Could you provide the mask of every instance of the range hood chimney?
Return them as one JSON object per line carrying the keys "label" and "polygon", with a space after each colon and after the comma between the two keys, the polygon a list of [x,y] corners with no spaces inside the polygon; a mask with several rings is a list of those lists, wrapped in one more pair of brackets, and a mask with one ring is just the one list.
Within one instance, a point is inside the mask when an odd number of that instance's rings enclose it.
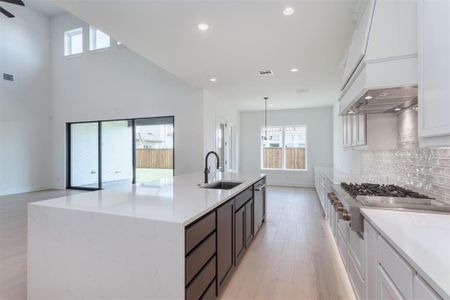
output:
{"label": "range hood chimney", "polygon": [[340,99],[340,115],[355,114],[374,114],[395,112],[417,104],[418,66],[417,35],[417,1],[398,1],[368,0],[364,7],[360,22],[355,30],[350,48],[347,53],[342,92]]}

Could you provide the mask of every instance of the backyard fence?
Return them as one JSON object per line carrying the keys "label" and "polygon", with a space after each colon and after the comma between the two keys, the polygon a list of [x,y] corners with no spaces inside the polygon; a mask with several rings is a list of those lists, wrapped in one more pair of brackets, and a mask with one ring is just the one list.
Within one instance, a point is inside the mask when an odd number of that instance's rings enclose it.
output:
{"label": "backyard fence", "polygon": [[[305,163],[305,148],[295,147],[287,147],[285,152],[286,158],[286,164],[285,169],[305,169],[306,164]],[[282,169],[282,155],[283,149],[280,147],[272,147],[270,148],[264,148],[263,153],[263,168],[272,169]]]}
{"label": "backyard fence", "polygon": [[136,149],[136,168],[144,168],[165,169],[173,169],[173,149]]}

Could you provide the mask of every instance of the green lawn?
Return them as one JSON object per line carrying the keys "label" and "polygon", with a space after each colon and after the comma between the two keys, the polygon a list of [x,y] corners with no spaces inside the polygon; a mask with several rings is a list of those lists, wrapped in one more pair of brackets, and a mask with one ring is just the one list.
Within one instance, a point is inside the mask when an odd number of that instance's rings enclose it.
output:
{"label": "green lawn", "polygon": [[143,182],[148,181],[155,180],[167,177],[172,177],[173,175],[173,170],[171,169],[149,169],[137,168],[136,171],[136,181],[139,182]]}

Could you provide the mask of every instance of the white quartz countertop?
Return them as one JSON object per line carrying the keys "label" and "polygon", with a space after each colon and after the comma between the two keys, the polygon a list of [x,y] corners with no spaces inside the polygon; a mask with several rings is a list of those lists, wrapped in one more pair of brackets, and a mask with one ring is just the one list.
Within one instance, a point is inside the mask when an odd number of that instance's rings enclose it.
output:
{"label": "white quartz countertop", "polygon": [[450,299],[450,215],[403,211],[398,211],[374,209],[363,209],[362,212],[366,218],[380,233],[408,262],[419,274],[423,278],[427,281],[430,286],[446,299]]}
{"label": "white quartz countertop", "polygon": [[124,184],[98,191],[78,194],[32,203],[34,205],[72,210],[78,210],[99,213],[142,218],[175,223],[186,225],[222,204],[264,177],[264,174],[219,173],[210,177],[210,182],[221,180],[244,182],[238,186],[230,190],[207,189],[197,186],[203,182],[203,173],[193,173],[139,184]]}

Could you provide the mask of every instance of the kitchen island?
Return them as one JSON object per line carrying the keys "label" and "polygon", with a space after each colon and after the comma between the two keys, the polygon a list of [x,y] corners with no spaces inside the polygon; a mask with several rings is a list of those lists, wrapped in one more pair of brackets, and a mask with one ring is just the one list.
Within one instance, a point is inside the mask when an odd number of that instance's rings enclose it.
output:
{"label": "kitchen island", "polygon": [[[202,181],[202,174],[189,174],[135,185],[127,184],[104,190],[37,202],[29,205],[28,218],[28,299],[196,299],[200,297],[212,298],[223,288],[258,229],[254,217],[260,214],[263,218],[266,212],[258,213],[256,209],[265,209],[265,195],[256,198],[256,186],[264,187],[265,175],[229,173],[216,175],[213,181],[230,181],[242,183],[228,190],[220,189],[209,189],[198,186]],[[256,201],[262,201],[260,206]]]}

